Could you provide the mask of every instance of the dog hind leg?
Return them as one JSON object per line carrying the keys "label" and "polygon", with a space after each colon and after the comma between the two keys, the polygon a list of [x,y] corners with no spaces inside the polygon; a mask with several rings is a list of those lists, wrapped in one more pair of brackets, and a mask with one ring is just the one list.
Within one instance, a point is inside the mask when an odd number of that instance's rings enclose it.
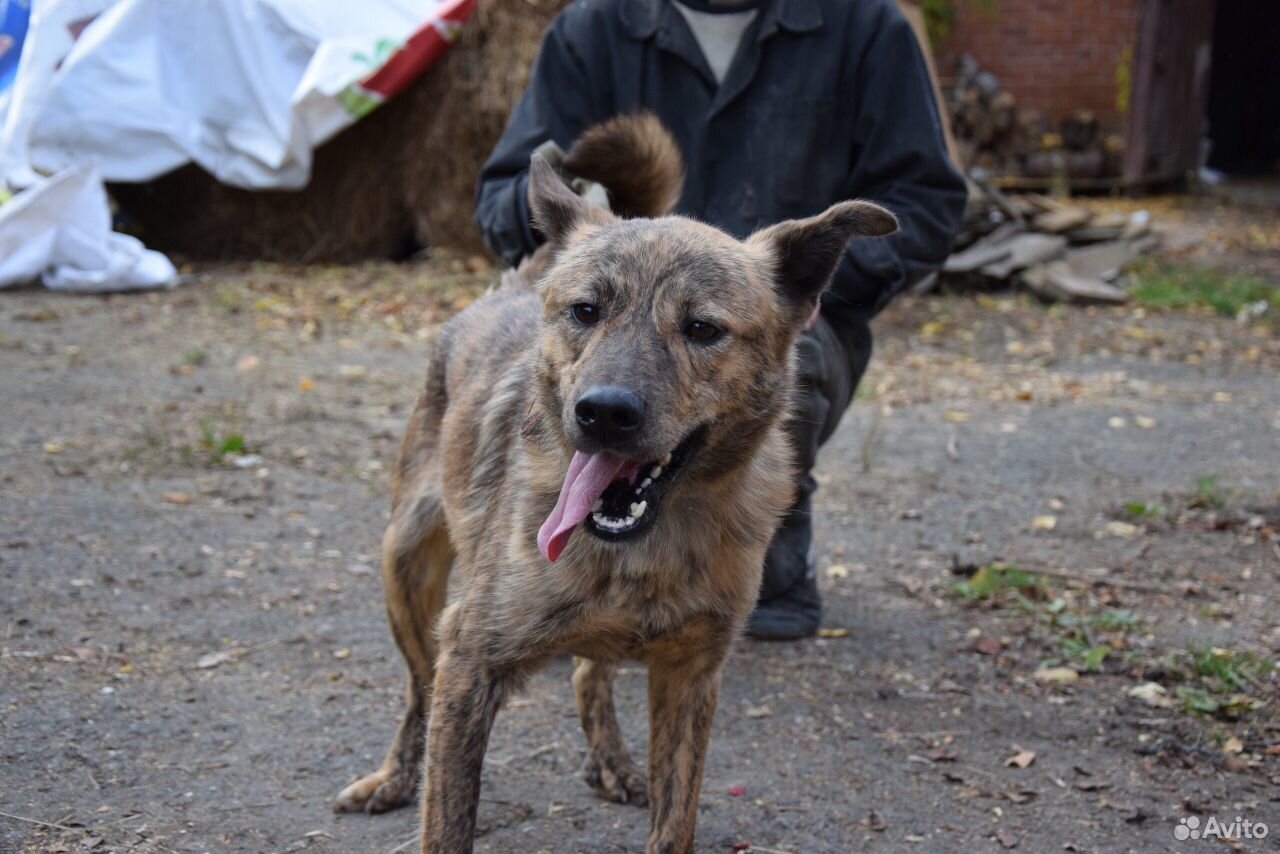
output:
{"label": "dog hind leg", "polygon": [[613,697],[613,682],[617,666],[583,658],[576,658],[576,668],[572,678],[581,723],[586,736],[589,752],[582,771],[585,781],[608,800],[642,806],[647,803],[646,779],[642,771],[634,763],[624,743],[618,722]]}
{"label": "dog hind leg", "polygon": [[[389,622],[395,640],[409,668],[403,716],[384,761],[377,770],[345,788],[335,800],[334,810],[380,813],[411,803],[417,788],[425,745],[426,716],[430,707],[438,645],[434,631],[436,619],[445,604],[448,574],[454,557],[437,496],[419,493],[408,506],[397,502],[397,511],[384,537],[382,574]],[[437,490],[438,478],[426,479]]]}

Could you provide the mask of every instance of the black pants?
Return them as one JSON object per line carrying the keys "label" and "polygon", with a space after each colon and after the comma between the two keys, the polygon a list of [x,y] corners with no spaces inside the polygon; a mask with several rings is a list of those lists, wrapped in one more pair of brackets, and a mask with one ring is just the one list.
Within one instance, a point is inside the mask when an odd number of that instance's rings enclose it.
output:
{"label": "black pants", "polygon": [[811,497],[817,485],[811,473],[820,447],[835,431],[867,367],[872,351],[872,335],[866,319],[832,319],[823,314],[811,330],[801,333],[797,340],[798,388],[794,413],[786,425],[796,452],[799,469],[796,502],[779,527],[768,549],[759,601],[764,602],[783,596],[809,573],[812,532],[810,523]]}

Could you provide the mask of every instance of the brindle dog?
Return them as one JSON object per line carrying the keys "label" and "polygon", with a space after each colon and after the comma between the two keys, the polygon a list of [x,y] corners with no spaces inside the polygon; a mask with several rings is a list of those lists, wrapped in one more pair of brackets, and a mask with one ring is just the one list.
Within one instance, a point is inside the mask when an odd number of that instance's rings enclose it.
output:
{"label": "brindle dog", "polygon": [[[392,633],[409,666],[407,702],[400,728],[381,768],[341,792],[334,809],[381,812],[411,799],[426,745],[421,851],[448,854],[472,851],[483,756],[497,709],[530,673],[560,653],[578,656],[573,682],[588,747],[585,778],[608,799],[651,805],[648,854],[692,853],[701,776],[724,662],[757,597],[766,545],[794,493],[791,455],[781,422],[791,399],[793,338],[810,316],[849,238],[892,233],[897,223],[890,213],[868,202],[841,202],[816,217],[777,224],[741,241],[701,222],[666,214],[678,199],[682,173],[677,148],[657,120],[642,113],[596,126],[570,153],[565,167],[611,188],[613,209],[659,218],[623,219],[579,199],[539,155],[531,162],[528,201],[534,223],[551,248],[504,277],[503,285],[442,326],[431,347],[425,388],[410,419],[394,474],[391,520],[384,539],[382,575]],[[633,763],[619,731],[611,690],[615,668],[626,659],[648,665],[650,750],[647,779]],[[445,607],[447,576],[456,561],[466,586],[455,603]]]}

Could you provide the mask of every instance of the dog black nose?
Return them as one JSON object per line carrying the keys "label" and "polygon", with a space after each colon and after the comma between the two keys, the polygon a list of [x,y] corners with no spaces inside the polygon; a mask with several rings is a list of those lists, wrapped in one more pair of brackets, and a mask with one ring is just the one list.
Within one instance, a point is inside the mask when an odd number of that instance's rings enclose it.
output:
{"label": "dog black nose", "polygon": [[613,385],[590,386],[580,397],[574,407],[576,419],[587,436],[606,445],[629,438],[639,431],[644,422],[644,402],[637,394],[626,388]]}

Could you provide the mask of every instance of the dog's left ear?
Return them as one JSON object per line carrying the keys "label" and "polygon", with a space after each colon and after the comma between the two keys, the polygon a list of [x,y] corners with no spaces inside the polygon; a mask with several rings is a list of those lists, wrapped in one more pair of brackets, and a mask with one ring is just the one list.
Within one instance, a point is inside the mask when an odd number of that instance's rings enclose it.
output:
{"label": "dog's left ear", "polygon": [[866,201],[849,201],[836,204],[821,214],[805,219],[785,221],[755,233],[748,242],[769,247],[775,258],[777,283],[788,303],[796,309],[795,316],[803,320],[811,315],[822,292],[826,287],[849,240],[855,237],[871,237],[891,234],[899,228],[896,217],[886,209]]}
{"label": "dog's left ear", "polygon": [[581,225],[589,223],[604,224],[615,219],[609,212],[587,202],[569,189],[548,161],[540,154],[533,154],[530,164],[527,200],[533,227],[543,235],[551,245],[557,248],[564,246],[571,234]]}

